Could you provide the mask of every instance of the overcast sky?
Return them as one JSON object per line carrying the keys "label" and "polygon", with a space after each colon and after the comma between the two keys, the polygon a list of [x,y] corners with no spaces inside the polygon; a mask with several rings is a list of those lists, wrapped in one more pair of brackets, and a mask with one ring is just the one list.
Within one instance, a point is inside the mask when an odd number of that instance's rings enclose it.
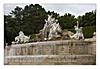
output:
{"label": "overcast sky", "polygon": [[[80,15],[84,15],[86,11],[87,12],[97,9],[96,8],[96,4],[81,4],[83,3],[79,4],[80,3],[76,4],[72,3],[74,4],[71,4],[67,3],[69,4],[66,3],[65,5],[64,3],[60,4],[54,3],[56,4],[50,4],[46,3],[44,4],[39,4],[44,8],[45,8],[46,11],[54,11],[61,15],[64,15],[66,13],[70,13],[74,15],[75,15],[75,17],[79,16]],[[10,10],[15,10],[13,9],[17,6],[24,8],[26,5],[30,5],[28,4],[4,4],[4,14],[6,15],[10,14],[8,13],[12,11]]]}

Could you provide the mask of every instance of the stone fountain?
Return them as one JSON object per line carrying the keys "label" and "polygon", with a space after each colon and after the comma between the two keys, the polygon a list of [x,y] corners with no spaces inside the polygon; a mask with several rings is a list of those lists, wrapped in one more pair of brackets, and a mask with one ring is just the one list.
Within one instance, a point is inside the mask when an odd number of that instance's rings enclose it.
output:
{"label": "stone fountain", "polygon": [[[21,41],[17,40],[17,44],[16,42],[12,44],[9,50],[6,48],[8,51],[9,52],[7,56],[5,56],[5,59],[4,64],[7,65],[95,65],[96,63],[96,39],[95,39],[96,37],[91,38],[90,40],[88,39],[84,39],[84,37],[82,31],[82,27],[78,28],[78,23],[77,21],[77,26],[75,26],[76,33],[74,34],[69,31],[67,31],[67,34],[64,34],[64,32],[62,32],[62,30],[57,19],[51,17],[54,15],[50,15],[49,13],[47,21],[45,18],[45,22],[46,22],[43,29],[41,30],[39,34],[37,34],[36,40],[39,42],[24,43],[27,41],[23,39],[22,36],[24,37],[26,37],[22,35],[24,34],[21,30],[20,34],[20,38],[22,42],[25,42],[20,44],[18,43]],[[83,39],[84,40],[79,40],[79,39]],[[97,34],[93,35],[96,36],[96,35]]]}

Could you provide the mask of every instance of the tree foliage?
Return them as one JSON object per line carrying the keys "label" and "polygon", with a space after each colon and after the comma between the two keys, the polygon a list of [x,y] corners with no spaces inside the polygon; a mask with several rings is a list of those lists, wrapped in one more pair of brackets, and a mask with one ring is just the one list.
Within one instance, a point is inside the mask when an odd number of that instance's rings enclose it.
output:
{"label": "tree foliage", "polygon": [[81,16],[77,16],[79,17],[77,18],[80,24],[80,26],[84,26],[82,27],[87,26],[96,26],[96,10],[91,12],[86,12],[85,15]]}
{"label": "tree foliage", "polygon": [[5,35],[4,37],[7,43],[11,44],[11,41],[14,41],[14,37],[17,36],[18,36],[19,31],[23,31],[25,34],[26,35],[34,34],[39,33],[39,29],[40,31],[43,27],[45,23],[44,19],[47,19],[47,16],[48,12],[52,13],[54,18],[58,19],[59,22],[61,27],[63,28],[61,29],[69,29],[74,27],[75,24],[76,26],[76,21],[79,21],[80,26],[84,27],[87,26],[96,26],[96,10],[91,12],[86,12],[85,15],[81,16],[78,16],[78,18],[75,18],[75,16],[69,13],[66,13],[62,16],[61,16],[57,13],[56,13],[53,11],[49,12],[51,11],[47,11],[47,13],[44,8],[41,5],[37,4],[34,5],[32,4],[28,5],[27,5],[23,8],[16,6],[16,8],[13,8],[15,9],[11,11],[8,15],[4,15],[4,21],[5,27],[4,32],[5,30]]}
{"label": "tree foliage", "polygon": [[73,15],[69,13],[65,13],[65,15],[64,16],[60,16],[59,18],[59,22],[62,28],[62,29],[66,29],[71,28],[75,25],[77,20],[74,15]]}

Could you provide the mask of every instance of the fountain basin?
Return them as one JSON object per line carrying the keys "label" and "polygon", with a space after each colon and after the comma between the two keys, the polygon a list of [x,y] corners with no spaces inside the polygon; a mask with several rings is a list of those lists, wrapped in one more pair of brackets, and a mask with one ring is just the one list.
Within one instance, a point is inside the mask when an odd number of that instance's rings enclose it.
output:
{"label": "fountain basin", "polygon": [[31,43],[21,44],[12,45],[11,48],[9,52],[9,56],[21,56],[24,55],[22,56],[27,55],[84,55],[82,54],[86,55],[90,55],[94,53],[95,52],[94,49],[95,44],[92,44],[94,43],[90,41],[76,40],[62,40],[58,41],[53,41],[41,42],[37,42],[33,43],[35,42]]}
{"label": "fountain basin", "polygon": [[5,57],[5,59],[4,64],[7,65],[88,65],[86,64],[91,65],[95,65],[96,63],[96,42],[94,41],[77,40],[60,40],[58,41],[54,41],[40,42],[36,42],[30,43],[20,44],[12,45],[9,51],[9,55]]}

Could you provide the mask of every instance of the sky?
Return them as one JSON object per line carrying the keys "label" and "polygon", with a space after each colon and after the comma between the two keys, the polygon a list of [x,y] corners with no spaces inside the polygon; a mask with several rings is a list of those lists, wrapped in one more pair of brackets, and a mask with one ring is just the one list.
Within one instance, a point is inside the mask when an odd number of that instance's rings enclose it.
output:
{"label": "sky", "polygon": [[[44,8],[45,8],[46,11],[54,11],[61,15],[64,15],[66,13],[70,13],[74,15],[76,16],[74,17],[78,17],[80,14],[80,16],[86,14],[84,13],[89,12],[96,9],[96,4],[90,3],[91,4],[87,3],[89,4],[83,3],[85,4],[81,3],[76,4],[74,3],[70,3],[72,4],[66,3],[45,3],[43,4],[39,4]],[[18,6],[23,8],[27,5],[28,5],[30,4],[22,3],[17,3],[19,4],[13,3],[14,4],[8,3],[10,4],[4,4],[4,15],[8,15],[9,13],[9,11],[10,13],[12,9],[13,11],[15,7]]]}
{"label": "sky", "polygon": [[[67,3],[69,4],[65,3],[67,4],[61,3],[62,4],[58,3],[52,3],[54,4],[50,3],[51,4],[47,3],[43,3],[45,4],[39,4],[44,8],[45,8],[46,11],[54,11],[58,13],[59,15],[60,13],[60,16],[65,14],[66,13],[70,13],[74,15],[76,16],[74,17],[78,17],[80,14],[80,16],[86,14],[84,13],[89,12],[96,9],[96,4],[89,4],[77,3],[79,4],[71,3],[72,4]],[[24,4],[26,3],[18,4],[14,3],[16,4],[4,4],[4,15],[8,15],[9,13],[9,11],[10,13],[12,9],[13,11],[15,7],[18,6],[23,8],[27,5],[31,5],[29,4]]]}

